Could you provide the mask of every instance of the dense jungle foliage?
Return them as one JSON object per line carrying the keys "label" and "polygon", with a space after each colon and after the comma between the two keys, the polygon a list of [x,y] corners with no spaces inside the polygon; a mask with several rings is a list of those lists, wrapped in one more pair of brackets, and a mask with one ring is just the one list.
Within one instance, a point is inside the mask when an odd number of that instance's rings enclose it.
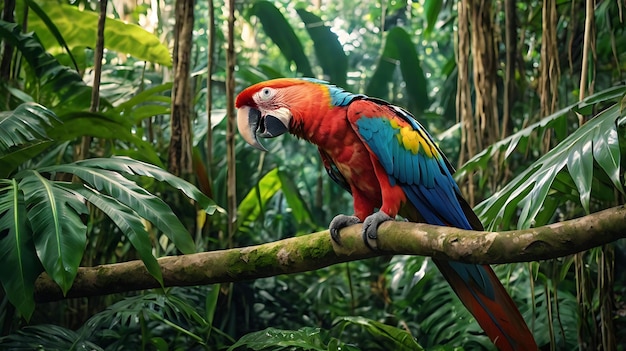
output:
{"label": "dense jungle foliage", "polygon": [[[314,147],[287,135],[265,143],[270,152],[260,153],[232,134],[233,95],[251,84],[276,77],[314,77],[406,107],[424,124],[457,168],[456,178],[487,229],[500,230],[522,229],[566,220],[624,204],[626,137],[626,22],[625,1],[399,0],[223,1],[163,0],[2,0],[0,26],[0,305],[0,349],[23,350],[301,350],[491,350],[495,348],[428,258],[409,256],[384,257],[341,264],[309,272],[220,285],[168,288],[36,303],[36,279],[43,271],[67,293],[80,268],[140,259],[155,279],[163,281],[156,257],[254,245],[323,230],[337,213],[352,213],[351,197],[329,179]],[[499,265],[494,268],[512,296],[542,349],[626,350],[626,247],[622,240],[575,255],[538,262]]]}

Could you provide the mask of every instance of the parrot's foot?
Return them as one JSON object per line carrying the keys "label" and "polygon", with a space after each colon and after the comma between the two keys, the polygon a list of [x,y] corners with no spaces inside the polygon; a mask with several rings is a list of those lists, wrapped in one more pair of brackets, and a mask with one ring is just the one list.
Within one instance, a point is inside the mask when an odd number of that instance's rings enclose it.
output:
{"label": "parrot's foot", "polygon": [[380,224],[387,221],[393,220],[393,218],[381,211],[379,211],[367,217],[363,223],[363,239],[365,243],[370,249],[374,250],[378,250],[377,244],[377,240],[378,236],[377,231]]}
{"label": "parrot's foot", "polygon": [[339,231],[344,228],[361,222],[358,217],[340,214],[335,216],[330,223],[329,228],[331,237],[337,244],[341,244],[340,239]]}

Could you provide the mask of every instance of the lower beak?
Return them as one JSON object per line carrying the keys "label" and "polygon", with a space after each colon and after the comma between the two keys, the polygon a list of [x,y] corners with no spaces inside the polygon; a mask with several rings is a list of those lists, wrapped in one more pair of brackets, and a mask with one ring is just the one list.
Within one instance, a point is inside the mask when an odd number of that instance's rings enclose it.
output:
{"label": "lower beak", "polygon": [[267,149],[259,142],[258,137],[265,138],[272,138],[283,134],[288,131],[288,128],[281,120],[274,116],[270,115],[262,116],[260,111],[254,108],[245,106],[238,109],[237,116],[237,121],[239,132],[247,143],[256,148],[263,151],[267,151]]}

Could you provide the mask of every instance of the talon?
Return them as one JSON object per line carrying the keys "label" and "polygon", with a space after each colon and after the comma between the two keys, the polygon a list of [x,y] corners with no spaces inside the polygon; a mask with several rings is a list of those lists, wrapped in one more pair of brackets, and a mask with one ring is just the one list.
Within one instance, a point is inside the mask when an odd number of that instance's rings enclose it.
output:
{"label": "talon", "polygon": [[337,244],[341,245],[340,230],[344,228],[361,222],[358,217],[339,214],[333,218],[333,219],[330,223],[329,228],[331,237]]}
{"label": "talon", "polygon": [[367,217],[363,223],[364,224],[363,231],[363,239],[365,244],[372,250],[378,250],[377,244],[377,240],[378,236],[377,231],[379,225],[387,221],[393,220],[393,218],[381,211],[379,211]]}

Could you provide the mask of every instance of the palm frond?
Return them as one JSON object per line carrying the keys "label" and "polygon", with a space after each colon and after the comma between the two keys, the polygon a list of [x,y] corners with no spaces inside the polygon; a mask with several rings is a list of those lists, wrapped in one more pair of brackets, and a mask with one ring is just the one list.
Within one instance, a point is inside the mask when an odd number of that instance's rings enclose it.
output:
{"label": "palm frond", "polygon": [[[593,188],[597,188],[598,193],[615,190],[624,193],[620,178],[621,156],[619,143],[618,120],[626,115],[619,104],[613,104],[567,137],[553,149],[546,153],[503,188],[474,208],[490,229],[508,228],[519,207],[520,209],[517,227],[522,228],[544,224],[546,216],[540,216],[540,211],[554,210],[557,204],[555,195],[547,200],[549,194],[558,195],[563,199],[578,199],[586,213],[590,211],[590,195]],[[626,88],[620,87],[622,96]]]}

